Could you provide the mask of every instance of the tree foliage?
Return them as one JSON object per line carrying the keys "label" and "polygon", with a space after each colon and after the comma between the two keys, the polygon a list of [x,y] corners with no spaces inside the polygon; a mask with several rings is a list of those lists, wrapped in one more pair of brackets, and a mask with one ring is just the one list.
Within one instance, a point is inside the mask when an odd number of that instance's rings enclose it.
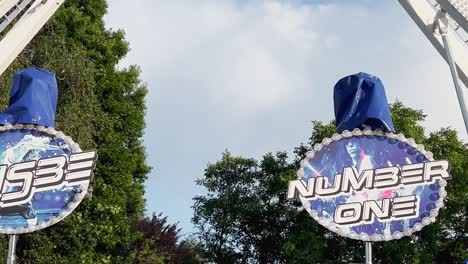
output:
{"label": "tree foliage", "polygon": [[177,226],[177,224],[167,224],[167,217],[162,217],[161,213],[160,215],[153,214],[151,218],[148,217],[144,218],[137,223],[136,229],[142,233],[142,237],[138,240],[137,247],[137,259],[136,264],[153,264],[160,263],[177,264],[181,263],[190,264],[200,263],[196,254],[194,245],[188,240],[180,240],[180,230]]}
{"label": "tree foliage", "polygon": [[[207,194],[194,197],[194,213],[193,222],[197,228],[200,242],[204,253],[204,257],[216,263],[340,263],[363,262],[364,247],[362,242],[340,237],[324,228],[313,220],[302,208],[299,202],[289,202],[285,201],[288,182],[296,177],[296,171],[307,150],[316,143],[321,142],[324,137],[331,137],[335,130],[335,123],[313,122],[313,131],[309,142],[294,149],[295,156],[290,163],[286,152],[268,153],[259,161],[249,158],[237,157],[228,152],[224,153],[221,160],[208,166],[203,177],[196,182],[207,189]],[[426,148],[433,152],[436,159],[449,159],[452,165],[452,179],[447,188],[448,196],[445,209],[442,209],[437,222],[412,235],[396,241],[374,243],[374,263],[456,263],[468,258],[468,225],[468,195],[468,145],[463,143],[458,139],[455,131],[449,128],[443,129],[426,136],[421,123],[426,116],[420,111],[405,107],[400,101],[390,106],[396,130],[414,139],[419,143],[425,144]]]}
{"label": "tree foliage", "polygon": [[[105,0],[67,0],[55,15],[0,78],[1,104],[7,105],[10,85],[14,73],[23,68],[33,66],[45,68],[55,73],[58,80],[59,98],[56,122],[56,127],[72,137],[81,145],[82,149],[96,149],[99,156],[95,175],[92,185],[94,190],[92,199],[84,201],[73,214],[55,226],[42,231],[20,236],[17,253],[21,263],[129,263],[133,261],[136,251],[136,243],[140,236],[133,224],[143,216],[144,208],[144,182],[149,169],[145,162],[145,152],[141,142],[144,126],[145,102],[146,89],[139,79],[139,70],[134,65],[124,69],[117,69],[117,64],[129,50],[122,31],[107,30],[104,26],[103,17],[106,12],[107,4]],[[0,241],[1,256],[5,258],[6,241],[4,237]]]}

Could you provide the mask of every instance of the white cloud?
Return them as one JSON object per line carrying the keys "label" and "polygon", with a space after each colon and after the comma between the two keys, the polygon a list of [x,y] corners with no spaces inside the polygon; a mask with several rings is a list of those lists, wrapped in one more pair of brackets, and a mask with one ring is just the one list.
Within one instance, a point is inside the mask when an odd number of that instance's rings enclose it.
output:
{"label": "white cloud", "polygon": [[[427,127],[432,130],[445,126],[454,126],[464,133],[462,122],[451,80],[448,67],[397,3],[374,1],[334,1],[330,4],[303,4],[299,1],[263,1],[207,0],[203,1],[159,0],[111,0],[107,24],[114,28],[124,28],[133,50],[122,64],[140,64],[143,71],[142,77],[149,85],[147,124],[145,139],[150,164],[155,167],[147,184],[148,211],[163,211],[176,221],[181,221],[183,227],[190,230],[191,197],[200,192],[192,180],[202,176],[206,163],[216,161],[226,147],[236,154],[257,157],[269,151],[291,150],[310,136],[311,120],[329,120],[333,118],[333,86],[340,77],[360,71],[365,71],[380,77],[384,82],[390,102],[398,98],[411,107],[423,109],[428,116]],[[176,197],[172,194],[170,188],[174,179],[181,183],[184,192]]]}

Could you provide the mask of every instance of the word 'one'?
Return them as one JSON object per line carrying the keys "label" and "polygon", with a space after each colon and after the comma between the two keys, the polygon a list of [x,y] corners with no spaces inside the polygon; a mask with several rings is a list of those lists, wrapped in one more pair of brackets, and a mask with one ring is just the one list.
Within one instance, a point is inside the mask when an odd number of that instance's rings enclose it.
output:
{"label": "word 'one'", "polygon": [[84,152],[71,154],[67,160],[67,156],[58,156],[8,165],[0,165],[0,206],[1,208],[24,204],[31,201],[34,193],[48,190],[57,189],[68,186],[74,186],[82,184],[89,184],[92,177],[97,155],[94,150],[89,152]]}
{"label": "word 'one'", "polygon": [[386,198],[379,201],[369,200],[362,203],[358,202],[342,204],[336,207],[334,215],[334,223],[341,225],[351,225],[373,223],[376,217],[382,222],[397,220],[401,220],[413,218],[417,216],[419,209],[419,199],[413,195],[408,196],[403,196],[392,198]]}

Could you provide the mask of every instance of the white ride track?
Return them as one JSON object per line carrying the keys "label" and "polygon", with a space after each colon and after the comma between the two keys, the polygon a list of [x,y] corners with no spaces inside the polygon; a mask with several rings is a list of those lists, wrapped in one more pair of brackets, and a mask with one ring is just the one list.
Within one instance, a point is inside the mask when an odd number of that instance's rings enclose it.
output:
{"label": "white ride track", "polygon": [[0,40],[0,75],[1,75],[52,16],[63,3],[65,0],[0,0],[0,34],[5,33],[4,31],[10,29]]}

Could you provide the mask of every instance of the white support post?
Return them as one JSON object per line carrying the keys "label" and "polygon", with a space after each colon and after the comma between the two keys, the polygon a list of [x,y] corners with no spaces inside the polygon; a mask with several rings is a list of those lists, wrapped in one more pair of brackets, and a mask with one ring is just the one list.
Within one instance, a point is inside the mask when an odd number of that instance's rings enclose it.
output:
{"label": "white support post", "polygon": [[365,263],[368,264],[372,264],[372,244],[373,243],[365,241]]}
{"label": "white support post", "polygon": [[9,241],[7,259],[7,264],[16,264],[16,253],[17,235],[15,234],[11,234],[13,235],[9,235]]}
{"label": "white support post", "polygon": [[456,66],[453,56],[451,46],[447,36],[448,26],[448,21],[447,14],[444,10],[438,13],[436,21],[436,25],[442,38],[443,42],[445,48],[450,69],[457,96],[462,114],[466,130],[468,134],[468,114],[467,107],[464,96],[464,92],[462,88],[461,89],[461,84],[458,76],[458,72]]}

